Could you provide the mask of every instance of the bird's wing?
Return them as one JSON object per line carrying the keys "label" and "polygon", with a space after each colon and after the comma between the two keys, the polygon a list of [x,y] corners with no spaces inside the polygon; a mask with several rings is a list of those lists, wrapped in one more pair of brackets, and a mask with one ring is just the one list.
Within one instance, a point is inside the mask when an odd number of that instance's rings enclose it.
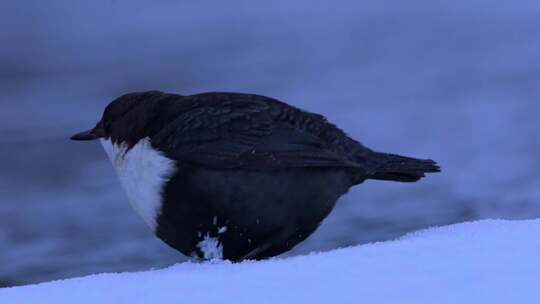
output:
{"label": "bird's wing", "polygon": [[354,168],[359,166],[350,160],[342,150],[333,148],[331,144],[317,129],[317,124],[324,123],[329,125],[322,116],[305,112],[272,99],[257,95],[217,93],[193,95],[189,101],[192,105],[188,110],[184,111],[152,138],[152,143],[163,151],[168,157],[181,161],[217,168],[237,168],[263,170],[299,167],[345,167]]}

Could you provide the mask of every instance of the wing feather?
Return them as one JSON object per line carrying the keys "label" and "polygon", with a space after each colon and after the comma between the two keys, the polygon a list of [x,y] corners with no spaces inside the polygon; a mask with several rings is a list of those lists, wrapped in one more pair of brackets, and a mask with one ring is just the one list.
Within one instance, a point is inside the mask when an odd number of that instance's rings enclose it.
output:
{"label": "wing feather", "polygon": [[[238,168],[258,170],[280,169],[295,167],[344,167],[359,168],[358,164],[350,160],[343,151],[332,146],[322,134],[321,127],[312,121],[322,117],[318,115],[307,113],[274,100],[256,95],[214,93],[210,94],[194,95],[190,101],[193,105],[166,126],[152,138],[153,144],[161,148],[167,156],[178,160],[216,168]],[[307,117],[299,117],[300,113]]]}

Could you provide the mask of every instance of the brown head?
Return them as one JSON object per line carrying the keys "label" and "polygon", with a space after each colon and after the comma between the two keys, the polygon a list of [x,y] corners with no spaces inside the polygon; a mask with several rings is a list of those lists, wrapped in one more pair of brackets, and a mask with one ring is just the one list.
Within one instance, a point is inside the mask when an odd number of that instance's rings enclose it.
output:
{"label": "brown head", "polygon": [[75,134],[71,138],[72,140],[83,141],[93,140],[102,138],[106,139],[110,139],[115,143],[125,142],[129,147],[133,145],[139,140],[147,136],[150,131],[148,126],[152,121],[156,113],[155,108],[159,101],[172,95],[157,91],[149,91],[147,92],[141,92],[125,94],[112,101],[105,109],[101,119],[93,129]]}

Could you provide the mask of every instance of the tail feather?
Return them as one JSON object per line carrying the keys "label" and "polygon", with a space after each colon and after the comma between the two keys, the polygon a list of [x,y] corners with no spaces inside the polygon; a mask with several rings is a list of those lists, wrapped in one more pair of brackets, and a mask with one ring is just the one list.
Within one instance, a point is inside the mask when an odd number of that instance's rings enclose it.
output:
{"label": "tail feather", "polygon": [[411,158],[393,154],[381,153],[374,153],[369,156],[369,161],[371,169],[371,173],[368,177],[369,179],[380,180],[386,180],[402,182],[415,182],[426,176],[425,173],[431,173],[440,172],[440,168],[435,161]]}

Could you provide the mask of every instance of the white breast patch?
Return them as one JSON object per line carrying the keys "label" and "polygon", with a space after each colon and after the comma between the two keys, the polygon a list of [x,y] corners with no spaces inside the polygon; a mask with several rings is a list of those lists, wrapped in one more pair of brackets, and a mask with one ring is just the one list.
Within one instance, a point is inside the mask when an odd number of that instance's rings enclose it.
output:
{"label": "white breast patch", "polygon": [[160,152],[152,148],[149,138],[142,138],[135,146],[128,150],[126,145],[121,145],[113,144],[110,140],[100,139],[101,143],[116,170],[120,181],[127,195],[129,202],[154,232],[157,227],[157,217],[161,209],[162,201],[161,194],[164,189],[165,184],[176,171],[176,167],[174,161],[166,157]]}

